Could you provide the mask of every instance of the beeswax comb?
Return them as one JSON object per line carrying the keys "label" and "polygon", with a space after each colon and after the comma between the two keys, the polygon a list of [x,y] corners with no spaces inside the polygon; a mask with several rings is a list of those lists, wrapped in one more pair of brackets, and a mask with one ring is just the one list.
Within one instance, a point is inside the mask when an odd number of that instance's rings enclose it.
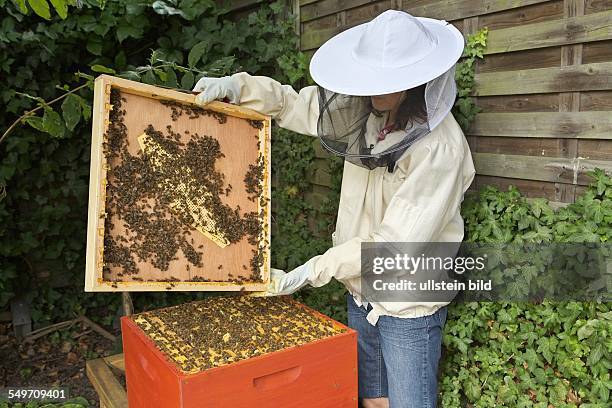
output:
{"label": "beeswax comb", "polygon": [[[163,189],[165,193],[174,198],[170,206],[173,211],[183,214],[188,213],[191,218],[193,227],[221,248],[226,247],[230,242],[218,228],[212,214],[206,206],[206,198],[211,196],[204,186],[197,182],[191,173],[191,169],[185,166],[175,167],[172,156],[163,147],[145,133],[137,137],[140,147],[153,167],[168,177],[158,187]],[[171,177],[177,175],[181,177]]]}

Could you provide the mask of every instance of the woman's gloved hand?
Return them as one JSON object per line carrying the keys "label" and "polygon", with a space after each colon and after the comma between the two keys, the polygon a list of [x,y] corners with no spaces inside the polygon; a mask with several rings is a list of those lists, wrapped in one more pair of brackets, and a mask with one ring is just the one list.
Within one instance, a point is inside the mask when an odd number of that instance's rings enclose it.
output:
{"label": "woman's gloved hand", "polygon": [[271,268],[270,281],[265,292],[258,292],[252,294],[255,296],[275,296],[292,294],[301,288],[310,283],[311,270],[311,261],[304,264],[287,273],[278,269]]}
{"label": "woman's gloved hand", "polygon": [[227,76],[219,78],[203,77],[198,81],[193,89],[194,92],[200,92],[196,97],[196,103],[201,106],[209,103],[215,100],[222,100],[226,98],[231,103],[236,104],[240,104],[240,88],[238,82],[230,76]]}

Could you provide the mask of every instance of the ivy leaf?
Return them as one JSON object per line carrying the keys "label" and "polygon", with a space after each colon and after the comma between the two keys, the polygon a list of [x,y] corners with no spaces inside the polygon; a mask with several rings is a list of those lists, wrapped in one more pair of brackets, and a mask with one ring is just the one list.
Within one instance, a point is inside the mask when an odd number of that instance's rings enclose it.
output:
{"label": "ivy leaf", "polygon": [[28,0],[29,5],[36,14],[45,19],[50,20],[51,17],[49,5],[46,0]]}
{"label": "ivy leaf", "polygon": [[50,109],[45,109],[45,112],[43,116],[42,123],[44,131],[57,138],[62,137],[64,132],[64,128],[61,116],[55,111],[49,108]]}
{"label": "ivy leaf", "polygon": [[42,117],[36,116],[29,116],[24,119],[25,122],[33,128],[42,132],[45,132],[45,128],[43,124],[43,120]]}
{"label": "ivy leaf", "polygon": [[90,104],[83,98],[79,98],[79,100],[81,107],[82,116],[84,121],[88,121],[91,117],[92,112],[92,108]]}
{"label": "ivy leaf", "polygon": [[117,28],[116,32],[116,36],[119,42],[123,42],[126,38],[131,37],[137,38],[141,33],[141,29],[126,24],[122,24]]}
{"label": "ivy leaf", "polygon": [[62,115],[66,124],[66,126],[70,131],[74,130],[74,129],[79,122],[81,118],[81,98],[76,95],[70,94],[65,99],[61,106],[62,110]]}
{"label": "ivy leaf", "polygon": [[156,78],[152,70],[148,70],[141,77],[143,82],[149,84],[156,84]]}
{"label": "ivy leaf", "polygon": [[135,71],[124,71],[119,74],[120,77],[131,80],[139,82],[141,78],[139,73]]}
{"label": "ivy leaf", "polygon": [[91,70],[95,72],[111,74],[115,74],[116,73],[114,69],[110,68],[104,66],[99,64],[94,64],[96,65],[91,66]]}
{"label": "ivy leaf", "polygon": [[579,340],[582,340],[589,337],[594,333],[595,329],[592,324],[587,323],[587,324],[578,329],[577,334]]}
{"label": "ivy leaf", "polygon": [[603,343],[598,343],[591,351],[590,355],[587,358],[587,364],[592,367],[594,365],[600,361],[604,354],[604,348]]}
{"label": "ivy leaf", "polygon": [[91,36],[93,37],[89,37],[87,41],[86,48],[89,52],[95,55],[101,55],[102,53],[103,48],[102,39],[96,36]]}
{"label": "ivy leaf", "polygon": [[466,396],[471,402],[475,402],[479,400],[481,396],[481,387],[477,380],[472,379],[465,384],[465,392]]}
{"label": "ivy leaf", "polygon": [[166,72],[167,76],[165,82],[164,80],[164,85],[173,88],[177,88],[178,84],[177,76],[175,70],[171,68],[166,68],[165,72]]}
{"label": "ivy leaf", "polygon": [[50,0],[51,3],[60,17],[60,18],[65,19],[67,18],[68,12],[68,8],[66,3],[65,0]]}
{"label": "ivy leaf", "polygon": [[186,90],[190,90],[193,88],[194,84],[194,74],[190,71],[186,72],[181,79],[181,88]]}
{"label": "ivy leaf", "polygon": [[201,59],[204,54],[207,50],[209,46],[209,41],[205,40],[196,44],[190,51],[188,57],[188,66],[192,67],[196,66]]}
{"label": "ivy leaf", "polygon": [[167,73],[161,69],[155,68],[153,70],[162,83],[165,83],[167,79]]}
{"label": "ivy leaf", "polygon": [[26,14],[28,10],[26,5],[26,1],[24,0],[14,0],[14,2],[18,8],[21,13]]}

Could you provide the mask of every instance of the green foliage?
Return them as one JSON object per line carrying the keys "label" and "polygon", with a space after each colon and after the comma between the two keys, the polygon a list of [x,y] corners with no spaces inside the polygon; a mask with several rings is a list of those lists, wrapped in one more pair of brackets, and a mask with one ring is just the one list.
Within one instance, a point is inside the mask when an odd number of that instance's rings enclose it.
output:
{"label": "green foliage", "polygon": [[[446,348],[442,364],[443,375],[440,384],[441,401],[443,407],[578,407],[607,407],[612,382],[609,374],[612,367],[612,358],[609,339],[612,331],[612,313],[609,303],[581,302],[505,303],[471,302],[451,304],[443,341]],[[477,196],[468,197],[463,204],[462,213],[465,219],[466,242],[508,242],[505,237],[531,242],[540,242],[543,228],[547,230],[546,239],[555,242],[585,242],[585,235],[600,242],[608,242],[612,229],[612,179],[599,170],[590,173],[594,180],[585,193],[572,204],[554,212],[545,199],[538,199],[528,202],[514,186],[505,193],[493,187],[484,187]]]}
{"label": "green foliage", "polygon": [[35,401],[24,403],[14,403],[0,402],[0,408],[87,408],[91,406],[91,405],[85,398],[81,397],[75,397],[63,402],[50,403],[44,402],[35,402]]}
{"label": "green foliage", "polygon": [[[287,17],[279,3],[263,5],[258,11],[236,21],[230,20],[214,2],[207,0],[189,0],[147,3],[123,0],[110,2],[101,10],[97,2],[83,2],[82,8],[73,8],[68,19],[53,17],[47,22],[32,14],[22,14],[15,3],[0,1],[7,13],[0,20],[0,42],[4,55],[0,68],[6,79],[0,86],[0,100],[5,109],[0,125],[5,130],[25,112],[29,112],[0,145],[0,186],[6,186],[6,196],[0,200],[0,309],[15,294],[26,294],[33,304],[33,316],[37,322],[62,320],[95,309],[95,315],[113,314],[119,300],[117,295],[91,294],[83,293],[91,125],[92,77],[97,73],[111,73],[130,79],[189,90],[202,75],[226,75],[240,70],[271,76],[285,83],[299,79],[305,71],[305,59],[297,50],[298,40],[293,31],[293,19]],[[202,295],[161,293],[135,296],[136,307],[146,308],[188,300]]]}
{"label": "green foliage", "polygon": [[[66,19],[68,15],[68,6],[76,6],[79,0],[12,0],[14,4],[21,13],[28,14],[30,9],[39,16],[47,20],[51,20],[51,6],[60,18]],[[98,5],[103,6],[103,2],[99,2]]]}
{"label": "green foliage", "polygon": [[479,111],[471,95],[474,90],[475,80],[475,64],[477,59],[482,59],[486,45],[488,33],[488,29],[484,27],[476,33],[468,36],[462,59],[457,65],[455,75],[458,91],[458,96],[453,111],[454,116],[464,131],[468,129],[470,124],[474,119],[476,115]]}

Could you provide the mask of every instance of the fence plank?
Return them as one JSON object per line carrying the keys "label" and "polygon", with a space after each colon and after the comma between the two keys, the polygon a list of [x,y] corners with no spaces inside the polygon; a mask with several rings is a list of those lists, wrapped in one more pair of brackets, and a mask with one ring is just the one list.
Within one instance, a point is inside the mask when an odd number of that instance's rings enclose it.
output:
{"label": "fence plank", "polygon": [[479,190],[485,186],[494,185],[501,191],[508,191],[509,186],[512,185],[519,189],[523,196],[528,197],[542,197],[551,200],[555,200],[555,191],[556,193],[555,183],[533,180],[527,180],[490,176],[477,174],[471,187],[475,190]]}
{"label": "fence plank", "polygon": [[[484,54],[493,54],[579,43],[612,39],[612,10],[603,12],[563,19],[530,24],[514,27],[495,30],[490,31],[488,35],[488,45]],[[341,27],[332,27],[314,31],[303,32],[301,44],[303,50],[315,49],[334,35],[360,22]]]}
{"label": "fence plank", "polygon": [[352,8],[374,2],[371,0],[321,0],[305,5],[301,4],[301,12],[300,14],[301,22],[305,22],[340,12]]}
{"label": "fence plank", "polygon": [[580,109],[583,111],[612,111],[612,91],[595,91],[593,92],[582,92],[580,95],[581,98],[580,103]]}
{"label": "fence plank", "polygon": [[[519,51],[510,53],[492,54],[477,63],[478,72],[482,73],[487,72],[494,72],[552,67],[558,67],[560,64],[560,47],[550,47],[537,49]],[[593,61],[596,62],[604,62],[602,61]]]}
{"label": "fence plank", "polygon": [[559,19],[564,17],[563,10],[563,4],[564,0],[554,0],[543,3],[534,4],[524,7],[506,10],[491,14],[487,14],[479,16],[479,27],[488,27],[489,30],[494,30],[525,25],[530,24]]}
{"label": "fence plank", "polygon": [[[469,17],[511,9],[517,8],[529,5],[546,2],[551,0],[440,0],[442,1],[427,2],[423,4],[404,6],[404,10],[416,16],[422,16],[450,20],[457,20]],[[371,0],[322,0],[307,4],[301,3],[301,21],[305,22],[346,10],[375,2]]]}
{"label": "fence plank", "polygon": [[492,54],[531,49],[612,39],[612,9],[604,12],[526,25],[490,31],[488,37],[488,44],[484,54]]}
{"label": "fence plank", "polygon": [[606,62],[612,60],[612,40],[608,40],[606,41],[601,41],[589,43],[583,45],[583,63],[587,63]]}
{"label": "fence plank", "polygon": [[598,160],[607,160],[612,158],[612,140],[583,139],[578,141],[577,156]]}
{"label": "fence plank", "polygon": [[573,184],[586,185],[591,181],[590,177],[586,176],[586,172],[598,167],[604,170],[608,173],[612,173],[612,161],[594,160],[579,158],[557,158],[533,156],[484,153],[473,153],[474,164],[478,174],[482,175],[531,180],[535,180]]}
{"label": "fence plank", "polygon": [[310,179],[313,184],[326,187],[332,187],[332,179],[331,175],[326,167],[322,166],[317,166],[314,170],[312,177]]}
{"label": "fence plank", "polygon": [[612,139],[612,111],[594,111],[592,112],[545,112],[523,113],[484,113],[478,114],[469,131],[469,135],[484,136],[503,136],[526,137],[563,138],[606,139]]}
{"label": "fence plank", "polygon": [[517,8],[549,1],[550,0],[480,0],[476,1],[472,0],[442,0],[411,7],[404,7],[404,10],[414,15],[447,20],[447,21],[456,20]]}
{"label": "fence plank", "polygon": [[612,62],[568,66],[552,68],[545,68],[489,73],[476,74],[476,89],[475,96],[505,95],[565,92],[596,90],[607,90],[612,89]]}
{"label": "fence plank", "polygon": [[470,148],[473,152],[486,153],[520,155],[547,157],[563,157],[565,152],[559,146],[557,139],[551,138],[529,138],[482,136],[477,136],[475,146]]}
{"label": "fence plank", "polygon": [[[478,107],[484,112],[541,112],[552,111],[557,112],[559,108],[558,94],[532,94],[530,95],[514,95],[492,96],[480,96],[476,99]],[[612,110],[612,106],[608,109],[599,109],[602,110]],[[584,109],[587,110],[595,110],[593,109]]]}
{"label": "fence plank", "polygon": [[313,147],[315,152],[315,157],[318,158],[322,158],[324,159],[330,157],[331,155],[321,144],[318,138],[316,138],[313,143]]}

